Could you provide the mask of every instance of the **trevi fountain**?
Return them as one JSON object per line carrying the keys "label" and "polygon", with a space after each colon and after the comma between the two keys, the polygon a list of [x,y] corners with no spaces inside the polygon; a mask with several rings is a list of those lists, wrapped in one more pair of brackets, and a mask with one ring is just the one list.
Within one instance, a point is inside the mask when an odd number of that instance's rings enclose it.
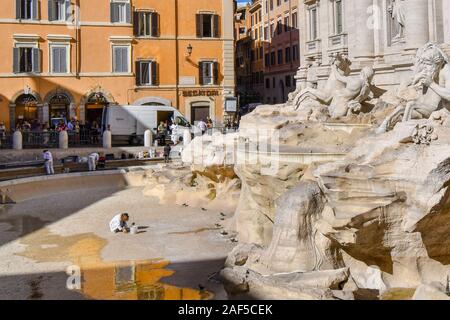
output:
{"label": "trevi fountain", "polygon": [[[351,62],[345,54],[335,54],[330,57],[330,76],[323,86],[300,88],[291,94],[287,103],[280,105],[261,105],[242,119],[239,133],[197,137],[183,150],[182,161],[198,172],[228,171],[228,177],[219,180],[213,194],[207,192],[204,197],[225,205],[236,201],[235,215],[226,222],[226,230],[235,234],[238,244],[229,255],[220,275],[230,299],[348,299],[369,298],[450,299],[450,222],[450,113],[447,108],[450,98],[450,60],[445,46],[429,42],[417,51],[411,77],[397,88],[384,90],[373,85],[374,69],[369,65],[350,76]],[[204,189],[210,188],[208,182],[203,182]]]}

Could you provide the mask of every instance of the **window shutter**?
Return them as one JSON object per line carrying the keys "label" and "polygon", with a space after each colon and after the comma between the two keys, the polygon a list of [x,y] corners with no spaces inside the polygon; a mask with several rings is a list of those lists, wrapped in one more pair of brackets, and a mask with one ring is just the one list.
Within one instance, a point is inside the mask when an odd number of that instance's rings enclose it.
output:
{"label": "window shutter", "polygon": [[116,3],[111,2],[110,4],[111,18],[111,22],[113,23],[118,22],[119,17],[118,16],[118,7]]}
{"label": "window shutter", "polygon": [[140,12],[134,12],[133,15],[133,21],[134,35],[136,36],[140,36],[141,34],[139,32],[140,16],[141,16]]}
{"label": "window shutter", "polygon": [[73,13],[72,10],[71,0],[65,0],[65,7],[66,15],[65,20],[68,21],[71,19]]}
{"label": "window shutter", "polygon": [[49,21],[53,21],[55,20],[54,13],[54,1],[52,0],[48,0],[48,19]]}
{"label": "window shutter", "polygon": [[203,70],[204,66],[204,63],[203,62],[199,62],[199,84],[202,85],[204,84],[203,74],[204,74]]}
{"label": "window shutter", "polygon": [[157,12],[153,12],[151,15],[151,22],[152,28],[151,35],[154,37],[158,37],[159,35],[159,15]]}
{"label": "window shutter", "polygon": [[141,63],[140,61],[136,61],[135,64],[135,71],[136,85],[139,86],[141,85]]}
{"label": "window shutter", "polygon": [[198,38],[201,38],[203,35],[203,15],[201,14],[196,14],[196,33]]}
{"label": "window shutter", "polygon": [[218,84],[219,74],[219,66],[218,62],[214,62],[213,66],[213,70],[214,84],[216,85]]}
{"label": "window shutter", "polygon": [[40,49],[36,48],[33,48],[32,51],[32,72],[35,73],[40,73],[41,71],[41,53]]}
{"label": "window shutter", "polygon": [[121,72],[129,72],[128,63],[129,65],[128,53],[128,49],[126,48],[121,48],[122,53],[121,58],[122,56],[121,67]]}
{"label": "window shutter", "polygon": [[120,68],[121,58],[121,53],[120,48],[115,47],[114,49],[113,47],[113,72],[119,72]]}
{"label": "window shutter", "polygon": [[220,22],[219,15],[214,15],[213,18],[213,37],[218,38],[219,38]]}
{"label": "window shutter", "polygon": [[33,0],[33,9],[32,16],[33,20],[39,20],[40,15],[39,14],[39,0]]}
{"label": "window shutter", "polygon": [[59,73],[60,71],[60,48],[52,48],[52,73]]}
{"label": "window shutter", "polygon": [[125,5],[126,11],[126,23],[131,23],[131,5],[130,3],[126,3]]}
{"label": "window shutter", "polygon": [[20,48],[13,48],[13,72],[15,73],[19,73],[20,71]]}
{"label": "window shutter", "polygon": [[151,63],[151,67],[152,85],[156,86],[156,85],[160,84],[158,82],[158,63],[156,61],[152,61]]}
{"label": "window shutter", "polygon": [[21,0],[17,0],[15,1],[16,3],[16,19],[21,19]]}
{"label": "window shutter", "polygon": [[68,72],[67,67],[67,48],[63,47],[59,49],[60,57],[60,72],[62,73],[66,73]]}

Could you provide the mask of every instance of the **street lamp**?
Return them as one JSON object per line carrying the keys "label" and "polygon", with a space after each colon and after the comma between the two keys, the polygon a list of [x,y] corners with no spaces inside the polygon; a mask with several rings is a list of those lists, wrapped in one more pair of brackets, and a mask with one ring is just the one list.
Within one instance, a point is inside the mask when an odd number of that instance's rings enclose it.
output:
{"label": "street lamp", "polygon": [[192,45],[190,43],[187,47],[187,50],[188,56],[191,56],[193,49]]}

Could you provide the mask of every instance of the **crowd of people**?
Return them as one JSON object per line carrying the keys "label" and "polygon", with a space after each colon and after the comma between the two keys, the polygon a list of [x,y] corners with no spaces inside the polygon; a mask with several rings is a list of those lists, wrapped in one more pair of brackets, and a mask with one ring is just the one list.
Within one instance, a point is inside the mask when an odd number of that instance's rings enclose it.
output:
{"label": "crowd of people", "polygon": [[[46,122],[42,124],[36,119],[30,122],[26,120],[19,120],[16,125],[15,130],[20,131],[25,134],[30,133],[59,133],[66,130],[71,138],[72,136],[75,142],[80,142],[82,141],[87,144],[96,144],[100,142],[101,132],[101,128],[98,122],[94,120],[93,122],[88,121],[82,122],[76,118],[72,118],[68,121],[63,118],[52,119],[51,123]],[[4,129],[4,134],[6,134],[6,129]]]}

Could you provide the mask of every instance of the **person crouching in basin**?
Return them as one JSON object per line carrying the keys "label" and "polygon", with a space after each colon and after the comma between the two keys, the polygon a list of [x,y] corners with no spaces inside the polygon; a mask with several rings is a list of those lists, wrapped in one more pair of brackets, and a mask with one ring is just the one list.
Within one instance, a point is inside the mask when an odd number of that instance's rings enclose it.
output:
{"label": "person crouching in basin", "polygon": [[124,214],[119,214],[115,216],[114,217],[110,222],[110,228],[111,232],[116,233],[122,232],[125,233],[129,233],[130,230],[127,224],[129,220],[129,215],[126,213],[122,213]]}

